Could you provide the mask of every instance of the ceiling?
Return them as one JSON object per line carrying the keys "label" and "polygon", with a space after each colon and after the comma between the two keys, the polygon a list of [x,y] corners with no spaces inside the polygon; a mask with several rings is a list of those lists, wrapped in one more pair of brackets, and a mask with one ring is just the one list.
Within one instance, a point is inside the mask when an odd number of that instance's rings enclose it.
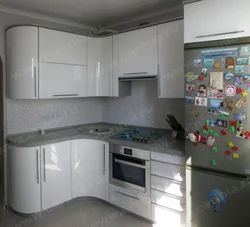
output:
{"label": "ceiling", "polygon": [[133,18],[142,16],[146,14],[153,13],[177,6],[182,4],[182,0],[0,0],[0,4],[1,6],[24,11],[31,13],[41,14],[46,16],[55,17],[59,19],[62,19],[81,24],[92,26],[101,26],[99,25],[107,26],[110,24],[116,23],[120,21],[129,20]]}

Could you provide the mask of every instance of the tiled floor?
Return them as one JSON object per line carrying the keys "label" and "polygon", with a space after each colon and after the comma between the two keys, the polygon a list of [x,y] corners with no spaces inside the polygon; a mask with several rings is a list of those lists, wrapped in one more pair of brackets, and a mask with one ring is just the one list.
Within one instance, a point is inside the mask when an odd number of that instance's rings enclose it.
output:
{"label": "tiled floor", "polygon": [[47,214],[43,216],[37,217],[31,216],[27,218],[24,218],[17,215],[10,210],[5,210],[7,211],[0,210],[0,226],[3,227],[68,227],[152,227],[152,224],[143,221],[129,215],[121,212],[107,205],[94,201],[78,201],[68,205],[58,208],[52,212]]}

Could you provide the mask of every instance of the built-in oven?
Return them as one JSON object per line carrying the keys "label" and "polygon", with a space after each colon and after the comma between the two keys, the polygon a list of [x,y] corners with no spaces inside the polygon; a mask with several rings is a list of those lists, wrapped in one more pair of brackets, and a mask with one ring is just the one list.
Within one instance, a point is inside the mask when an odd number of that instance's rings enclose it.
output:
{"label": "built-in oven", "polygon": [[147,194],[145,195],[150,195],[150,152],[145,150],[141,150],[139,149],[110,144],[110,183],[121,187],[129,189],[138,191]]}

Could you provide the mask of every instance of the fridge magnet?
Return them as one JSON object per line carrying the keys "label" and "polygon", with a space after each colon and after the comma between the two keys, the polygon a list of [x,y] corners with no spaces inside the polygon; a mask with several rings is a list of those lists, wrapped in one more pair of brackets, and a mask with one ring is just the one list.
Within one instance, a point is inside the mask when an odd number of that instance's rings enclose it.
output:
{"label": "fridge magnet", "polygon": [[194,75],[194,73],[190,72],[189,72],[185,75],[187,82],[191,82],[198,79],[198,75]]}
{"label": "fridge magnet", "polygon": [[233,111],[234,107],[234,103],[233,99],[229,98],[226,98],[225,101],[226,107],[225,105],[225,110],[230,112]]}
{"label": "fridge magnet", "polygon": [[234,78],[234,74],[230,72],[226,72],[224,76],[224,79],[228,81],[232,80]]}
{"label": "fridge magnet", "polygon": [[204,79],[204,76],[200,75],[199,77],[198,75],[198,80],[201,81],[205,80]]}
{"label": "fridge magnet", "polygon": [[228,48],[219,48],[213,49],[201,50],[201,57],[202,59],[211,58],[224,58],[229,56],[236,57],[238,56],[238,48],[232,47]]}
{"label": "fridge magnet", "polygon": [[[209,192],[208,197],[212,206],[213,206],[214,212],[221,212],[222,210],[221,206],[224,205],[226,205],[226,200],[224,195],[221,190],[217,189],[213,189],[213,190]],[[211,160],[214,161],[216,160]],[[213,165],[213,162],[212,163]]]}
{"label": "fridge magnet", "polygon": [[225,58],[222,58],[221,63],[222,61],[222,67],[225,67]]}
{"label": "fridge magnet", "polygon": [[209,119],[207,120],[205,120],[205,125],[208,126],[209,126]]}
{"label": "fridge magnet", "polygon": [[239,56],[249,56],[250,54],[250,46],[243,46],[245,47],[240,47],[238,48],[238,52]]}
{"label": "fridge magnet", "polygon": [[248,92],[247,91],[243,91],[242,94],[243,97],[247,97],[248,96]]}
{"label": "fridge magnet", "polygon": [[249,63],[249,58],[237,58],[237,65],[248,65]]}
{"label": "fridge magnet", "polygon": [[229,131],[231,132],[235,132],[235,126],[229,126]]}
{"label": "fridge magnet", "polygon": [[208,114],[216,116],[218,115],[218,110],[208,108]]}
{"label": "fridge magnet", "polygon": [[211,148],[214,146],[214,145],[216,141],[216,139],[214,137],[210,136],[207,138],[206,145]]}
{"label": "fridge magnet", "polygon": [[211,164],[212,166],[216,166],[217,164],[215,160],[211,160]]}
{"label": "fridge magnet", "polygon": [[204,59],[204,67],[212,67],[214,64],[214,59]]}
{"label": "fridge magnet", "polygon": [[232,148],[234,145],[231,140],[230,142],[229,140],[228,145],[228,147]]}
{"label": "fridge magnet", "polygon": [[204,144],[206,143],[206,139],[205,137],[200,135],[199,132],[194,132],[196,133],[189,133],[186,135],[186,139],[189,139],[191,142],[195,143],[199,142]]}
{"label": "fridge magnet", "polygon": [[193,66],[196,67],[201,67],[201,59],[194,59],[194,63]]}
{"label": "fridge magnet", "polygon": [[213,133],[213,137],[216,138],[220,137],[219,136],[219,134],[217,133]]}
{"label": "fridge magnet", "polygon": [[247,74],[243,76],[243,80],[245,83],[249,83],[250,81],[250,74]]}
{"label": "fridge magnet", "polygon": [[228,151],[225,151],[226,156],[231,156],[232,155],[232,151],[226,150]]}
{"label": "fridge magnet", "polygon": [[204,124],[203,129],[207,131],[208,130],[209,130],[208,126],[206,124],[205,126]]}
{"label": "fridge magnet", "polygon": [[229,69],[234,69],[235,64],[234,59],[233,57],[230,57],[226,58],[226,68]]}
{"label": "fridge magnet", "polygon": [[201,73],[202,76],[207,76],[208,72],[208,69],[206,68],[202,68]]}
{"label": "fridge magnet", "polygon": [[243,90],[242,88],[237,88],[236,91],[237,94],[242,94]]}
{"label": "fridge magnet", "polygon": [[243,83],[243,76],[241,75],[236,75],[234,76],[235,80],[235,86],[241,86],[241,88],[244,84]]}
{"label": "fridge magnet", "polygon": [[232,149],[232,150],[237,151],[238,151],[239,148],[236,146],[235,145]]}
{"label": "fridge magnet", "polygon": [[221,129],[221,134],[222,136],[226,136],[227,135],[227,131],[223,129],[222,131]]}
{"label": "fridge magnet", "polygon": [[222,111],[218,111],[218,117],[224,119],[229,119],[229,114],[230,116],[229,112]]}
{"label": "fridge magnet", "polygon": [[214,118],[210,118],[209,121],[209,126],[214,127],[216,126],[216,121],[218,120]]}
{"label": "fridge magnet", "polygon": [[241,106],[247,102],[247,98],[245,97],[243,97],[239,99],[235,105],[237,108],[241,108]]}
{"label": "fridge magnet", "polygon": [[210,72],[210,88],[215,89],[223,89],[223,72]]}
{"label": "fridge magnet", "polygon": [[224,120],[218,119],[217,118],[216,125],[220,127],[227,128],[228,126],[228,122]]}
{"label": "fridge magnet", "polygon": [[211,129],[209,129],[208,132],[209,135],[212,135],[213,134],[213,130]]}
{"label": "fridge magnet", "polygon": [[247,119],[246,113],[234,113],[234,120],[237,121],[242,121]]}
{"label": "fridge magnet", "polygon": [[236,126],[236,122],[234,120],[230,120],[229,123],[230,126]]}
{"label": "fridge magnet", "polygon": [[210,108],[213,109],[217,110],[225,108],[224,107],[224,101],[222,100],[210,99]]}
{"label": "fridge magnet", "polygon": [[195,110],[190,110],[190,115],[194,117],[198,117],[199,115],[199,111]]}
{"label": "fridge magnet", "polygon": [[246,91],[250,91],[250,84],[249,82],[246,86]]}
{"label": "fridge magnet", "polygon": [[200,106],[207,106],[207,98],[201,97],[195,97],[195,105]]}
{"label": "fridge magnet", "polygon": [[185,99],[186,103],[193,104],[194,104],[195,98],[190,96],[185,96]]}
{"label": "fridge magnet", "polygon": [[194,92],[195,90],[195,85],[193,84],[186,84],[186,91]]}
{"label": "fridge magnet", "polygon": [[206,97],[207,96],[206,85],[204,84],[199,84],[198,87],[198,91],[197,96],[202,97]]}
{"label": "fridge magnet", "polygon": [[226,96],[231,97],[235,96],[236,94],[236,87],[233,85],[227,85],[225,88],[225,92]]}
{"label": "fridge magnet", "polygon": [[239,159],[239,154],[235,152],[234,154],[233,152],[233,158],[235,159]]}
{"label": "fridge magnet", "polygon": [[235,73],[240,74],[244,73],[244,65],[236,65],[235,68]]}
{"label": "fridge magnet", "polygon": [[215,62],[213,66],[215,69],[219,69],[220,67],[220,63],[219,62]]}
{"label": "fridge magnet", "polygon": [[248,131],[244,131],[244,127],[242,121],[237,121],[236,124],[236,137],[244,139],[249,139],[250,137],[250,133]]}
{"label": "fridge magnet", "polygon": [[216,147],[214,147],[210,150],[212,150],[212,152],[216,153],[218,150]]}

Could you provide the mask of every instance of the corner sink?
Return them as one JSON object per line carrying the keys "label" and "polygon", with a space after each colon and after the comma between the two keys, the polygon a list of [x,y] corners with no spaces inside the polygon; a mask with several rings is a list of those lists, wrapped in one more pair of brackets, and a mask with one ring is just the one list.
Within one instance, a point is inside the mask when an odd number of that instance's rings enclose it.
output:
{"label": "corner sink", "polygon": [[87,126],[82,126],[77,129],[80,131],[80,132],[90,134],[103,135],[112,133],[112,128],[108,126],[104,125],[85,125]]}

